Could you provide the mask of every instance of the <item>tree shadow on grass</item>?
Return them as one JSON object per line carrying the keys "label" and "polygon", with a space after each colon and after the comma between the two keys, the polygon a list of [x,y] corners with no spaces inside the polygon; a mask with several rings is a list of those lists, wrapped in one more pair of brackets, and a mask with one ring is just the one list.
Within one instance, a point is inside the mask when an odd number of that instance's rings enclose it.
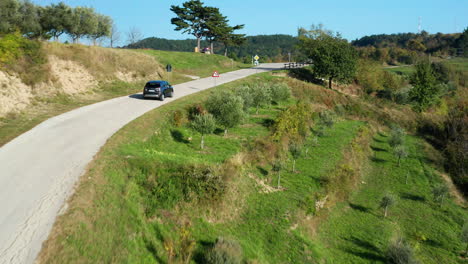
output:
{"label": "tree shadow on grass", "polygon": [[224,134],[224,130],[220,128],[216,128],[214,132],[213,131],[214,134],[219,135]]}
{"label": "tree shadow on grass", "polygon": [[269,173],[267,170],[259,166],[257,166],[257,168],[259,171],[263,176],[267,176]]}
{"label": "tree shadow on grass", "polygon": [[174,130],[176,129],[172,130],[170,131],[172,132],[170,132],[173,139],[177,142],[183,143],[187,144],[191,142],[186,139],[185,140],[183,133],[178,130]]}
{"label": "tree shadow on grass", "polygon": [[276,122],[272,119],[268,118],[264,119],[263,119],[260,124],[265,127],[267,128],[271,128],[275,123]]}
{"label": "tree shadow on grass", "polygon": [[382,133],[383,132],[381,132],[376,133],[380,136],[385,138],[388,137],[388,136]]}
{"label": "tree shadow on grass", "polygon": [[207,261],[206,257],[205,256],[205,252],[206,252],[212,248],[213,248],[214,244],[214,243],[209,241],[205,241],[201,240],[196,243],[200,245],[200,247],[196,249],[193,256],[193,261],[194,259],[195,263],[206,263]]}
{"label": "tree shadow on grass", "polygon": [[381,250],[373,244],[367,241],[361,239],[354,236],[350,237],[352,238],[345,238],[346,241],[348,241],[361,248],[364,251],[360,251],[352,249],[346,249],[342,250],[344,251],[364,259],[384,262],[387,260],[386,259],[382,254]]}
{"label": "tree shadow on grass", "polygon": [[424,202],[426,201],[426,198],[422,196],[417,195],[405,192],[401,192],[403,193],[400,193],[400,197],[407,200],[411,200],[415,201]]}
{"label": "tree shadow on grass", "polygon": [[387,150],[382,148],[371,146],[371,148],[373,151],[380,152],[389,152]]}
{"label": "tree shadow on grass", "polygon": [[368,208],[357,204],[349,203],[349,206],[353,209],[361,212],[366,213],[370,212],[370,209]]}
{"label": "tree shadow on grass", "polygon": [[375,157],[371,157],[371,161],[378,163],[386,163],[387,161],[387,160]]}
{"label": "tree shadow on grass", "polygon": [[154,243],[146,239],[144,239],[145,246],[146,248],[156,260],[159,263],[166,263],[168,262],[164,260],[158,255],[158,251],[155,246]]}
{"label": "tree shadow on grass", "polygon": [[374,136],[373,141],[380,143],[386,143],[386,142],[375,137]]}

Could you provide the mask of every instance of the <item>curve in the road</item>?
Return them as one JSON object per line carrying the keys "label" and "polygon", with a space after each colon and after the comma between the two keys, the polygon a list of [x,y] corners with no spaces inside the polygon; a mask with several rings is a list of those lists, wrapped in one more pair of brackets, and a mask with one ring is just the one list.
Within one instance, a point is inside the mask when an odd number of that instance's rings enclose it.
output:
{"label": "curve in the road", "polygon": [[[204,78],[174,86],[175,92],[174,98],[163,101],[149,100],[140,100],[140,96],[125,96],[83,107],[55,117],[44,122],[0,148],[0,263],[33,263],[41,247],[42,243],[47,237],[58,213],[72,192],[74,185],[84,172],[87,165],[98,151],[113,134],[126,124],[150,110],[179,98],[214,86],[213,78]],[[263,64],[259,67],[240,70],[222,74],[217,80],[218,85],[240,79],[256,73],[273,70],[281,68],[283,64]]]}

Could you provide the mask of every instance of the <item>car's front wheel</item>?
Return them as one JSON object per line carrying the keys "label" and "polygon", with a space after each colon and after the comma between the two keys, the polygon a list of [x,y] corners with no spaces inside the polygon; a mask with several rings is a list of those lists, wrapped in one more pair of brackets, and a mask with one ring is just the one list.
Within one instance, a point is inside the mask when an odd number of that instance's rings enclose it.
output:
{"label": "car's front wheel", "polygon": [[159,97],[160,101],[164,101],[165,97],[164,93],[161,93],[160,98]]}

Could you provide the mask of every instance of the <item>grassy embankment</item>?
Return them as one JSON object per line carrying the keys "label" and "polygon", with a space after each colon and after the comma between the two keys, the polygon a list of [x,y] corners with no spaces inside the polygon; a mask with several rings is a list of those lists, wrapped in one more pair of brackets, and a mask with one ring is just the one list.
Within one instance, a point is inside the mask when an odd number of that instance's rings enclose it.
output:
{"label": "grassy embankment", "polygon": [[[319,144],[312,148],[308,156],[303,155],[297,162],[298,173],[291,172],[291,160],[282,172],[281,190],[275,190],[277,175],[272,172],[269,156],[278,147],[269,141],[270,130],[269,125],[292,101],[261,110],[257,116],[250,110],[250,116],[241,127],[231,129],[228,138],[223,138],[222,133],[206,136],[207,149],[200,151],[198,147],[200,136],[184,126],[177,127],[172,123],[174,112],[204,101],[213,89],[179,100],[155,110],[132,122],[114,136],[103,149],[83,179],[71,201],[69,211],[59,219],[40,256],[42,263],[86,262],[167,263],[191,254],[193,262],[203,263],[205,254],[219,236],[237,241],[243,249],[243,258],[254,263],[310,263],[331,260],[352,260],[356,263],[384,261],[384,252],[393,234],[401,234],[417,247],[418,259],[436,259],[450,263],[461,249],[461,244],[454,240],[467,213],[449,200],[442,208],[430,202],[430,192],[433,182],[440,182],[418,140],[409,136],[407,144],[412,154],[399,169],[395,165],[395,160],[385,143],[386,136],[376,135],[372,146],[378,155],[370,161],[369,155],[372,132],[365,122],[343,119],[317,140]],[[308,98],[316,111],[345,103],[345,110],[362,119],[387,118],[386,105],[376,108],[332,91],[286,78],[297,98]],[[215,201],[186,198],[184,181],[188,164],[202,167],[215,166],[225,174],[226,188],[224,195]],[[385,220],[376,205],[386,189],[402,197]],[[254,77],[225,85],[215,89],[228,89],[252,81],[269,82],[273,77],[263,73],[260,78]],[[409,186],[400,182],[405,170],[410,170]],[[351,196],[352,209],[343,202],[359,184],[358,191]],[[324,209],[315,212],[316,201],[327,201]],[[361,174],[365,183],[359,185]],[[421,222],[421,228],[411,223],[417,223]]]}
{"label": "grassy embankment", "polygon": [[[95,261],[138,262],[166,261],[168,252],[163,245],[169,241],[178,241],[184,220],[191,223],[190,236],[196,243],[195,258],[201,258],[202,253],[217,237],[224,236],[237,240],[245,250],[245,259],[256,259],[262,263],[285,262],[301,259],[305,261],[314,258],[315,250],[310,239],[294,227],[300,220],[297,215],[311,205],[308,202],[321,185],[321,177],[333,171],[343,156],[343,150],[354,138],[364,123],[357,121],[342,121],[332,129],[326,131],[311,155],[297,161],[298,174],[290,172],[290,162],[282,175],[282,191],[275,191],[276,177],[270,172],[271,166],[263,161],[244,169],[244,173],[232,172],[236,176],[228,181],[227,200],[207,204],[181,200],[183,186],[178,184],[177,170],[188,164],[205,164],[219,166],[224,163],[237,162],[245,154],[235,155],[246,151],[256,138],[263,138],[270,133],[266,125],[282,110],[293,102],[278,105],[268,109],[262,109],[258,115],[251,115],[242,126],[231,130],[227,139],[219,134],[206,136],[207,150],[199,151],[200,136],[183,127],[179,128],[172,126],[168,120],[174,111],[203,100],[209,91],[169,104],[142,117],[119,132],[101,154],[89,173],[90,180],[85,180],[72,201],[72,208],[65,217],[61,217],[55,230],[58,236],[48,243],[43,253],[43,262]],[[149,174],[157,183],[148,190]],[[90,207],[80,203],[83,197],[94,205]],[[145,139],[128,142],[128,138],[135,138],[136,134]],[[236,170],[248,164],[241,162],[235,166]],[[230,87],[237,86],[243,81],[226,85]],[[133,233],[131,240],[121,240]],[[96,182],[106,182],[105,187]],[[265,74],[262,78],[272,78]],[[266,183],[258,185],[258,181]]]}
{"label": "grassy embankment", "polygon": [[201,53],[175,52],[156,50],[142,50],[140,51],[155,57],[157,61],[164,65],[171,64],[175,73],[184,74],[201,77],[206,77],[211,76],[214,71],[217,71],[221,73],[251,67],[251,64],[242,64],[226,57],[218,55],[208,55]]}
{"label": "grassy embankment", "polygon": [[[464,263],[460,257],[465,247],[460,238],[461,229],[468,216],[467,212],[451,199],[446,199],[441,206],[433,201],[432,188],[440,184],[444,184],[437,170],[431,167],[431,163],[440,158],[436,156],[430,157],[430,153],[435,153],[428,144],[413,136],[407,136],[405,144],[410,154],[408,158],[402,162],[401,168],[397,166],[397,161],[388,143],[389,137],[384,133],[377,133],[374,138],[372,145],[374,155],[370,160],[370,171],[363,180],[365,182],[357,192],[348,201],[341,203],[331,212],[327,222],[321,226],[318,237],[324,249],[324,257],[332,263],[386,263],[385,253],[389,241],[401,237],[405,238],[415,250],[415,254],[422,263]],[[378,205],[384,194],[389,192],[397,197],[396,204],[390,209],[388,218],[383,218],[383,209]]]}
{"label": "grassy embankment", "polygon": [[[442,60],[443,63],[452,67],[456,70],[463,71],[468,71],[468,58],[464,58],[458,57],[459,58],[454,58],[446,60]],[[401,75],[407,76],[411,75],[414,71],[414,67],[410,65],[404,65],[406,66],[393,67],[389,67],[383,68],[387,71],[395,73]]]}
{"label": "grassy embankment", "polygon": [[[21,112],[10,113],[0,119],[0,146],[32,128],[43,121],[49,118],[79,107],[121,96],[139,92],[147,79],[170,79],[175,84],[191,80],[187,77],[182,75],[185,71],[179,72],[179,64],[187,68],[193,68],[192,74],[204,76],[214,68],[224,72],[232,69],[230,60],[222,56],[215,55],[211,56],[200,54],[188,53],[154,52],[155,56],[148,56],[134,50],[117,50],[79,45],[67,45],[56,43],[46,43],[41,47],[30,41],[20,39],[16,41],[23,41],[29,45],[22,44],[23,48],[15,48],[14,52],[3,54],[5,62],[0,59],[0,63],[5,63],[5,71],[14,73],[19,72],[21,79],[30,86],[39,85],[40,89],[47,89],[47,85],[40,85],[44,81],[54,82],[54,77],[50,75],[50,68],[47,57],[52,56],[64,61],[70,61],[82,66],[92,75],[97,82],[96,86],[84,92],[72,95],[51,89],[51,91],[40,91],[35,88],[31,89],[38,95],[34,97],[31,105]],[[174,60],[175,71],[172,75],[167,74],[163,68],[166,62]],[[129,75],[127,80],[121,80],[116,76],[117,72]],[[40,54],[33,57],[29,56],[34,48],[33,54]],[[235,70],[239,63],[234,63]]]}

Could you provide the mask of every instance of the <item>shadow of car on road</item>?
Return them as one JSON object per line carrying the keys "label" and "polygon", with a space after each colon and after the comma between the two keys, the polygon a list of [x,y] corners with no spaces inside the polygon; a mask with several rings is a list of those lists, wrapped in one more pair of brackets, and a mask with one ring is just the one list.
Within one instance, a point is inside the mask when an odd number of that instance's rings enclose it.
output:
{"label": "shadow of car on road", "polygon": [[129,98],[142,100],[146,100],[149,98],[145,98],[144,99],[143,94],[139,93],[135,94],[133,94],[128,96]]}

